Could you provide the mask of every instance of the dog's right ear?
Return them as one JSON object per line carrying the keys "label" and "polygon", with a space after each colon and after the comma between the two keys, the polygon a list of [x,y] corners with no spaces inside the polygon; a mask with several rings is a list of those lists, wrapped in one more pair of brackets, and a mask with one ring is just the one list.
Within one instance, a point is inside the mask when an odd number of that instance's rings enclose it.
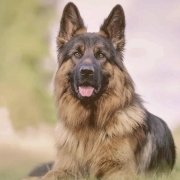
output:
{"label": "dog's right ear", "polygon": [[57,43],[58,47],[61,47],[67,42],[75,35],[85,32],[86,32],[86,27],[85,27],[82,19],[78,9],[75,4],[74,4],[71,2],[67,4],[64,9],[63,12],[60,24],[60,28],[57,39]]}

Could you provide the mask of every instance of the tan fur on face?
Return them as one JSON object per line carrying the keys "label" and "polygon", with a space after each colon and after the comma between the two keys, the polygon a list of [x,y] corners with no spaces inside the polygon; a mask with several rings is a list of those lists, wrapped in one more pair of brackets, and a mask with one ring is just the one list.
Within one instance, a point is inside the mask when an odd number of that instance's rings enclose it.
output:
{"label": "tan fur on face", "polygon": [[[134,102],[137,104],[133,104],[135,96],[133,84],[125,68],[121,72],[116,65],[112,66],[109,62],[104,65],[104,70],[110,73],[111,75],[107,89],[102,95],[96,103],[96,113],[95,110],[83,106],[77,98],[73,96],[71,88],[70,81],[68,78],[68,74],[73,67],[73,63],[69,60],[62,64],[62,65],[59,69],[56,74],[55,83],[55,94],[59,113],[60,119],[62,119],[66,125],[67,125],[71,128],[78,128],[78,126],[89,125],[88,121],[90,121],[91,113],[95,114],[94,121],[97,128],[103,128],[109,121],[109,117],[110,119],[113,114],[115,118],[118,112],[118,116],[123,116],[121,110],[129,112],[134,110],[136,115],[139,109],[140,112],[139,118],[140,120],[136,120],[136,118],[131,122],[130,126],[132,126],[133,122],[137,122],[133,125],[140,123],[141,124],[141,119],[143,119],[143,110],[140,106],[140,102]],[[125,109],[128,107],[130,110]],[[127,122],[126,120],[123,121]],[[137,105],[137,110],[136,108]]]}
{"label": "tan fur on face", "polygon": [[114,117],[116,116],[115,114],[118,110],[126,108],[126,106],[128,106],[133,103],[134,90],[133,83],[130,78],[127,72],[124,67],[124,69],[123,72],[119,70],[117,66],[113,65],[113,67],[110,63],[106,63],[105,68],[104,66],[105,71],[109,72],[110,73],[110,77],[109,82],[107,89],[103,95],[102,93],[102,95],[97,103],[97,122],[98,126],[102,127],[103,126],[108,122],[110,122],[110,118],[112,119],[111,115],[115,115]]}
{"label": "tan fur on face", "polygon": [[72,94],[71,86],[67,75],[69,72],[73,67],[71,60],[70,60],[66,62],[62,64],[62,65],[59,69],[56,74],[55,81],[55,93],[57,106],[59,114],[58,113],[60,120],[62,120],[69,128],[73,128],[78,127],[88,122],[86,122],[87,118],[88,120],[91,112],[90,111],[90,110],[81,105],[80,101],[75,98]]}

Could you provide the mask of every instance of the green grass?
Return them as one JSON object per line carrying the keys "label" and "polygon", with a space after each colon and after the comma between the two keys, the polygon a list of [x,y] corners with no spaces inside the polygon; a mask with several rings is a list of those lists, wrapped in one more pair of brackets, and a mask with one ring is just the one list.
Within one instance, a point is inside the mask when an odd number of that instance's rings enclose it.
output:
{"label": "green grass", "polygon": [[28,125],[36,125],[41,122],[54,122],[55,118],[54,108],[53,103],[48,91],[48,85],[51,76],[43,69],[43,59],[48,56],[48,26],[53,13],[52,12],[52,7],[47,7],[41,4],[44,1],[34,0],[27,1],[23,0],[1,0],[0,3],[0,71],[0,107],[3,106],[7,107],[10,112],[10,116],[12,120],[13,124],[16,128],[22,128]]}

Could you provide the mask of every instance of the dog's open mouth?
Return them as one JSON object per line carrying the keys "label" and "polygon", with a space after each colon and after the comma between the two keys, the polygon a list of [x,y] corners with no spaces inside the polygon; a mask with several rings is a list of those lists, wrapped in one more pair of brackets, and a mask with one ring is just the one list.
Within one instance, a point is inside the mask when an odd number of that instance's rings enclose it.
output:
{"label": "dog's open mouth", "polygon": [[92,96],[95,89],[93,88],[95,87],[89,86],[79,86],[78,90],[79,90],[80,95],[83,97],[91,97]]}

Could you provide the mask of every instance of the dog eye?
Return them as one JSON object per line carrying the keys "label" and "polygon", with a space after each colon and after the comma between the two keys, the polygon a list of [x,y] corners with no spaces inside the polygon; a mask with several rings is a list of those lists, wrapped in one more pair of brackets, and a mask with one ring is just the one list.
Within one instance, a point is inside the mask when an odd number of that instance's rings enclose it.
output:
{"label": "dog eye", "polygon": [[96,58],[98,59],[102,59],[106,57],[105,56],[103,53],[100,52],[96,54]]}
{"label": "dog eye", "polygon": [[82,54],[78,52],[75,52],[73,55],[77,58],[81,58]]}

